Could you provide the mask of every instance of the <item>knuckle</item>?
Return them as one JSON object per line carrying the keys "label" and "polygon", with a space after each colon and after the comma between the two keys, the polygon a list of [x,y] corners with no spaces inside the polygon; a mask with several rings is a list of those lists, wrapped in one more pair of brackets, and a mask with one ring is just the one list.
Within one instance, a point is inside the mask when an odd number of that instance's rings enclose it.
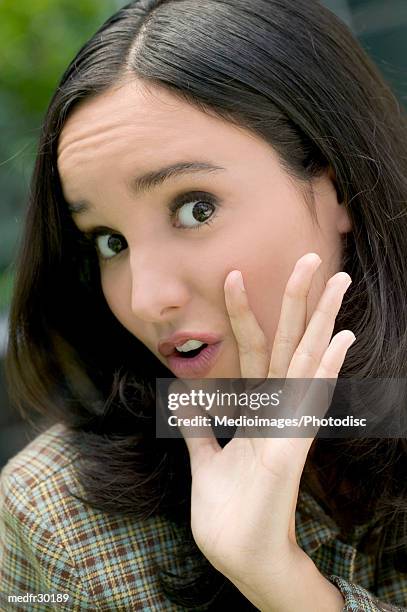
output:
{"label": "knuckle", "polygon": [[241,341],[239,341],[239,351],[241,355],[247,355],[252,353],[253,351],[253,347],[249,343]]}
{"label": "knuckle", "polygon": [[258,335],[252,334],[250,335],[246,334],[239,338],[239,349],[245,353],[268,354],[268,345],[266,339],[264,335]]}
{"label": "knuckle", "polygon": [[290,335],[283,332],[278,332],[278,333],[276,337],[276,343],[277,345],[288,346],[292,346],[293,342],[293,338]]}
{"label": "knuckle", "polygon": [[331,311],[333,310],[326,309],[320,306],[319,306],[315,309],[314,313],[320,317],[322,317],[330,319],[335,313]]}
{"label": "knuckle", "polygon": [[332,378],[337,378],[339,371],[331,367],[325,367],[321,365],[319,369],[319,378],[325,379]]}
{"label": "knuckle", "polygon": [[269,345],[267,339],[264,334],[259,334],[254,340],[254,348],[255,352],[260,354],[263,355],[268,355],[269,351]]}
{"label": "knuckle", "polygon": [[257,336],[254,341],[255,342],[256,350],[259,352],[267,352],[268,350],[268,343],[264,335],[263,334],[258,336]]}
{"label": "knuckle", "polygon": [[318,366],[319,364],[319,360],[315,354],[310,350],[305,347],[298,347],[294,353],[296,357],[299,357],[308,361],[310,361],[314,364]]}
{"label": "knuckle", "polygon": [[290,282],[288,282],[285,291],[285,295],[290,298],[293,299],[297,298],[298,292],[297,286]]}
{"label": "knuckle", "polygon": [[272,378],[276,379],[285,378],[285,374],[283,370],[279,370],[275,367],[271,368],[270,368],[267,375],[268,378]]}
{"label": "knuckle", "polygon": [[265,343],[260,339],[256,340],[248,341],[242,341],[240,344],[240,348],[241,352],[247,354],[251,353],[262,354],[266,354],[267,350]]}

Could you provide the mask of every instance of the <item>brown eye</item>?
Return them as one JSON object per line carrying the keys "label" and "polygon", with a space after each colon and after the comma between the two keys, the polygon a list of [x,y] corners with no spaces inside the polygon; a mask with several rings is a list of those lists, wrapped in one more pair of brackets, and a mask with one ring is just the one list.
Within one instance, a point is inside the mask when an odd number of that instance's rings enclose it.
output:
{"label": "brown eye", "polygon": [[122,249],[127,247],[127,243],[123,237],[117,234],[103,234],[96,236],[95,241],[96,246],[99,253],[102,259],[110,259],[116,255],[121,252]]}
{"label": "brown eye", "polygon": [[193,200],[190,202],[185,203],[178,208],[177,215],[177,220],[180,221],[181,225],[185,227],[195,227],[195,226],[206,222],[213,214],[216,208],[213,203],[199,200]]}

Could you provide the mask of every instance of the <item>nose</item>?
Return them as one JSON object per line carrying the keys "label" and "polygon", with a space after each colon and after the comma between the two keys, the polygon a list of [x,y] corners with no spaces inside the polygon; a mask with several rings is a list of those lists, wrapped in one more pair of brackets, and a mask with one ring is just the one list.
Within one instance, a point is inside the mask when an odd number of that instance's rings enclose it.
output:
{"label": "nose", "polygon": [[183,267],[177,264],[177,260],[162,248],[150,249],[141,256],[140,247],[137,252],[130,256],[131,280],[131,309],[133,314],[140,319],[150,323],[167,321],[174,318],[188,302],[190,298],[188,289],[183,278]]}

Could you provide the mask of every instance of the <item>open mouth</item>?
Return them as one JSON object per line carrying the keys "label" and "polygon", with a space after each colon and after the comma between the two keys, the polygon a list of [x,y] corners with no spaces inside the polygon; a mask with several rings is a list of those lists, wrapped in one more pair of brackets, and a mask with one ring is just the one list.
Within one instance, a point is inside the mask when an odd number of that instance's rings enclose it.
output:
{"label": "open mouth", "polygon": [[203,377],[211,368],[219,357],[221,351],[222,341],[211,343],[206,343],[196,349],[183,352],[177,350],[175,346],[173,353],[167,357],[167,362],[170,368],[177,377],[184,377],[188,378],[193,377]]}
{"label": "open mouth", "polygon": [[208,346],[208,344],[204,344],[196,349],[195,349],[185,352],[178,351],[175,347],[175,350],[174,355],[184,358],[190,358],[194,357],[199,354],[202,350]]}

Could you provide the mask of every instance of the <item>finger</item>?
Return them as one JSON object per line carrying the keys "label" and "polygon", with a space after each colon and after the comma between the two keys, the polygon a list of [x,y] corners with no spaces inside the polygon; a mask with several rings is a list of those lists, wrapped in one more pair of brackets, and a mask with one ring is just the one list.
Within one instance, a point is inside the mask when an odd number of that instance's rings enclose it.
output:
{"label": "finger", "polygon": [[287,377],[298,378],[313,378],[320,364],[322,356],[325,352],[331,338],[335,323],[336,317],[341,306],[344,294],[352,282],[350,276],[344,272],[339,272],[330,278],[307,327],[303,337],[295,351],[287,373]]}
{"label": "finger", "polygon": [[333,337],[328,347],[324,353],[319,367],[315,375],[316,378],[337,378],[346,356],[347,352],[351,345],[355,342],[356,338],[353,332],[349,330],[342,330]]}
{"label": "finger", "polygon": [[[313,415],[319,419],[323,419],[330,408],[339,372],[345,359],[347,351],[356,339],[354,334],[349,330],[344,330],[336,334],[332,339],[321,360],[321,363],[312,381],[296,416],[299,420],[303,416]],[[311,432],[311,437],[301,437],[296,444],[299,455],[299,465],[303,465],[302,461],[305,463],[306,458],[313,441],[317,434],[319,427],[311,424],[306,430],[307,433]]]}
{"label": "finger", "polygon": [[283,299],[280,317],[273,345],[268,375],[269,378],[285,378],[295,351],[305,332],[306,326],[307,304],[307,298],[314,274],[322,261],[316,253],[308,253],[298,260],[287,283]]}
{"label": "finger", "polygon": [[240,271],[234,270],[227,275],[224,286],[225,300],[231,324],[238,348],[241,373],[241,378],[265,378],[268,372],[269,352],[267,340],[255,317],[249,305],[247,294],[244,288],[243,281]]}
{"label": "finger", "polygon": [[[296,416],[315,414],[321,418],[325,415],[330,406],[337,379],[348,350],[356,338],[350,330],[343,330],[334,336],[324,354],[314,379],[309,387],[302,404]],[[278,450],[280,461],[285,462],[285,467],[287,478],[300,478],[305,464],[308,453],[319,429],[318,427],[309,427],[306,432],[311,431],[311,435],[306,437],[287,438],[285,442],[281,442]],[[275,439],[268,439],[262,450],[263,462],[269,469],[273,468],[277,448]]]}
{"label": "finger", "polygon": [[202,464],[222,448],[217,441],[211,426],[203,424],[203,418],[209,419],[209,415],[205,414],[205,410],[201,407],[192,403],[191,391],[193,387],[193,381],[188,381],[187,384],[178,379],[169,385],[169,393],[179,396],[180,404],[174,413],[178,421],[177,426],[187,446],[190,458],[191,472],[193,474],[197,466]]}

